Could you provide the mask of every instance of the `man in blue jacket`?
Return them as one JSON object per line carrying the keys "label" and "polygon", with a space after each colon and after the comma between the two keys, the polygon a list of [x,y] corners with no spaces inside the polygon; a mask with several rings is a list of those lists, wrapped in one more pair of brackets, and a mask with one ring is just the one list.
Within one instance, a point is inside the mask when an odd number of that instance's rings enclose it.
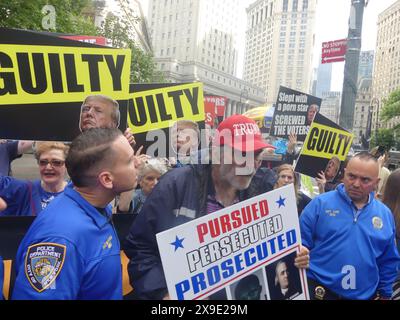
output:
{"label": "man in blue jacket", "polygon": [[73,141],[66,162],[68,173],[73,183],[67,187],[64,193],[52,201],[33,223],[21,243],[16,256],[16,280],[12,297],[14,299],[122,299],[122,279],[119,240],[111,221],[112,215],[109,204],[117,194],[134,188],[137,180],[134,152],[127,140],[118,129],[89,129]]}
{"label": "man in blue jacket", "polygon": [[300,218],[300,223],[303,245],[310,249],[310,267],[308,274],[311,298],[320,299],[357,299],[390,298],[392,293],[392,285],[395,279],[400,258],[395,245],[395,226],[392,212],[383,204],[374,198],[374,192],[379,182],[379,167],[376,159],[367,152],[362,152],[352,158],[345,169],[344,184],[339,185],[336,190],[323,194],[312,201],[304,210]]}
{"label": "man in blue jacket", "polygon": [[[239,202],[272,190],[273,186],[268,177],[272,175],[271,171],[265,172],[259,176],[255,174],[261,163],[260,154],[265,148],[274,148],[262,140],[258,126],[253,120],[241,115],[234,115],[223,121],[219,126],[213,143],[212,154],[212,163],[205,165],[190,165],[172,170],[163,176],[146,200],[139,215],[135,220],[128,236],[126,253],[130,259],[128,269],[130,280],[138,299],[169,299],[167,287],[156,240],[156,234]],[[308,263],[308,250],[304,248],[297,259],[296,264],[305,267]]]}

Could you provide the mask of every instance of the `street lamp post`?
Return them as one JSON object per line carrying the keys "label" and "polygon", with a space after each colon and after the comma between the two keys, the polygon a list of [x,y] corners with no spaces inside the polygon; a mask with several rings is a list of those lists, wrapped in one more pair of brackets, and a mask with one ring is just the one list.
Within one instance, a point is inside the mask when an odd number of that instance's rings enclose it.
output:
{"label": "street lamp post", "polygon": [[[378,98],[374,97],[371,101],[371,106],[375,106],[376,105],[376,111],[375,128],[375,143],[377,144],[378,137],[379,119],[379,107],[380,103]],[[374,104],[375,102],[376,104]]]}

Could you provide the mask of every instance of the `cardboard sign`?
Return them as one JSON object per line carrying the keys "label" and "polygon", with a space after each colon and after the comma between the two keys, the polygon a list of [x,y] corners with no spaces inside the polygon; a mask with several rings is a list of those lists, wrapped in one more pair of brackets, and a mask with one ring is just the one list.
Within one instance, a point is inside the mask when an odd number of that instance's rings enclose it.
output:
{"label": "cardboard sign", "polygon": [[74,40],[98,45],[105,46],[107,45],[107,40],[105,37],[95,36],[80,36],[82,35],[77,36],[71,35],[73,36],[61,36],[62,38]]}
{"label": "cardboard sign", "polygon": [[296,133],[298,141],[304,141],[314,116],[320,109],[322,99],[291,89],[281,86],[280,87],[271,126],[270,135],[275,137],[288,138],[290,133]]}
{"label": "cardboard sign", "polygon": [[128,124],[134,134],[138,147],[143,145],[145,153],[151,147],[151,156],[164,157],[174,156],[175,154],[170,141],[170,129],[178,120],[190,120],[198,123],[200,129],[204,128],[205,115],[204,108],[203,87],[203,83],[188,83],[184,84],[131,84],[130,89],[130,95],[128,111]]}
{"label": "cardboard sign", "polygon": [[342,128],[321,114],[317,113],[311,126],[296,164],[295,171],[313,177],[318,177],[319,172],[324,171],[328,181],[330,181],[334,179],[338,173],[341,166],[346,159],[348,153],[351,147],[354,136],[353,134]]}
{"label": "cardboard sign", "polygon": [[214,126],[215,128],[218,122],[219,122],[217,118],[223,118],[224,116],[226,106],[227,102],[227,97],[205,95],[204,97],[205,119],[205,123],[209,125],[213,128]]}
{"label": "cardboard sign", "polygon": [[0,137],[14,139],[71,141],[79,132],[79,120],[80,108],[84,99],[89,95],[96,94],[102,94],[118,101],[120,105],[122,129],[126,128],[126,111],[129,92],[129,82],[131,58],[131,51],[127,49],[116,49],[98,46],[48,35],[40,34],[17,30],[0,28]]}
{"label": "cardboard sign", "polygon": [[[284,261],[286,266],[293,274],[289,281],[291,296],[287,299],[307,299],[308,295],[305,272],[294,268],[293,261],[301,242],[295,195],[293,184],[256,197],[157,234],[157,240],[170,297],[179,300],[204,299],[214,294],[220,299],[238,300],[253,295],[254,300],[267,299],[275,299],[275,271],[278,264],[282,267]],[[256,293],[251,293],[251,287],[255,287]]]}

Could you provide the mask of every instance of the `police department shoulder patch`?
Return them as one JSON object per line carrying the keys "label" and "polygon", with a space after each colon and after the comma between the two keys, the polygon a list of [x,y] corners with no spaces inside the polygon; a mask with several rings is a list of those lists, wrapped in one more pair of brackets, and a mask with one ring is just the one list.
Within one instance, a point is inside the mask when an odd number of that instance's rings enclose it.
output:
{"label": "police department shoulder patch", "polygon": [[29,247],[25,259],[25,273],[31,285],[36,291],[41,292],[45,290],[55,281],[63,266],[66,254],[66,246],[53,243],[39,243]]}
{"label": "police department shoulder patch", "polygon": [[374,218],[373,216],[372,223],[375,229],[381,230],[383,227],[383,222],[381,218],[376,216]]}

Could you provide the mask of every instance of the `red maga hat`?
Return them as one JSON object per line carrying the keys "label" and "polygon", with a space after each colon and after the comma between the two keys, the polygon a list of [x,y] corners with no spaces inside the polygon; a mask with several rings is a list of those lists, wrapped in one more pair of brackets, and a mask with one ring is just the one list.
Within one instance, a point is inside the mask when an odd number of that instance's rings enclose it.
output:
{"label": "red maga hat", "polygon": [[266,148],[270,148],[275,149],[275,147],[263,141],[260,130],[255,121],[242,115],[233,115],[222,121],[218,127],[214,141],[214,146],[220,146],[227,145],[237,150],[244,152],[248,152],[257,151]]}

